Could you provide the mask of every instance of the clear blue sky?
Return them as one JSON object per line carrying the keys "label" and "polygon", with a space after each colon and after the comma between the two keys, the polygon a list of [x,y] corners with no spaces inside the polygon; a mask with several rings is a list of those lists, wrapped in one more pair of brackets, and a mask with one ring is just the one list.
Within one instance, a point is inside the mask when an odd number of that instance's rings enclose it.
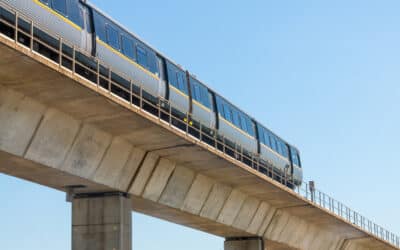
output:
{"label": "clear blue sky", "polygon": [[[300,149],[306,178],[315,180],[319,188],[380,224],[400,235],[400,202],[399,198],[400,158],[400,24],[400,2],[396,0],[351,0],[322,1],[318,0],[295,1],[291,0],[250,0],[246,1],[224,0],[181,1],[177,0],[156,1],[152,0],[143,1],[121,0],[117,1],[93,0],[94,3],[175,61],[187,68],[212,87]],[[18,250],[70,250],[70,204],[64,202],[64,194],[50,189],[2,175],[0,175],[0,217],[1,229],[0,240],[3,249]],[[172,249],[177,250],[221,250],[223,239],[143,216],[134,213],[134,250]]]}

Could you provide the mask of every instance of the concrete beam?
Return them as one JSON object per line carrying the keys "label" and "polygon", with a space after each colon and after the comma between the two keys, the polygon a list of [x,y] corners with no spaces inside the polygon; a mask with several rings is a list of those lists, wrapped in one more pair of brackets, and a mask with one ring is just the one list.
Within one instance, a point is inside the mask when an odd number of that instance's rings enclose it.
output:
{"label": "concrete beam", "polygon": [[233,239],[229,239],[225,240],[224,245],[224,250],[266,250],[264,247],[264,240],[260,238],[231,238]]}
{"label": "concrete beam", "polygon": [[75,197],[72,202],[72,250],[132,250],[132,233],[131,200],[125,195],[121,193],[102,193],[100,194],[95,194],[79,195]]}

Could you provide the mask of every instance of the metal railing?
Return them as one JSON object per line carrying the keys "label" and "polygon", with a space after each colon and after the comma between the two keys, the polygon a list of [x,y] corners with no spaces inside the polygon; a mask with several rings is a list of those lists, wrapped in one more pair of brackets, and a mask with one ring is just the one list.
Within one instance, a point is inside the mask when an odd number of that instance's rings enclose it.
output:
{"label": "metal railing", "polygon": [[[262,162],[258,156],[246,153],[245,149],[237,143],[232,142],[221,136],[214,129],[211,133],[209,128],[201,124],[195,126],[190,124],[190,114],[185,114],[183,118],[173,113],[173,108],[169,101],[159,97],[157,102],[151,101],[144,96],[149,92],[142,85],[138,84],[123,73],[115,71],[109,66],[88,53],[77,48],[63,38],[41,28],[29,18],[20,13],[1,1],[0,6],[11,14],[14,20],[0,16],[0,32],[11,39],[17,44],[29,48],[30,52],[42,54],[60,67],[84,78],[96,86],[97,91],[120,97],[124,101],[139,112],[145,112],[149,114],[160,124],[182,132],[182,136],[190,137],[215,153],[222,154],[239,164],[255,169],[283,185],[293,187],[293,191],[303,198],[317,206],[341,218],[356,227],[396,247],[400,248],[400,237],[380,226],[326,194],[318,190],[306,183],[296,186],[289,174],[278,171],[268,162]],[[38,35],[39,31],[44,32],[55,41],[57,41],[57,45],[48,43]],[[114,74],[125,83],[129,83],[129,87],[123,86],[124,84],[112,78]],[[91,65],[86,64],[83,60],[89,60]]]}

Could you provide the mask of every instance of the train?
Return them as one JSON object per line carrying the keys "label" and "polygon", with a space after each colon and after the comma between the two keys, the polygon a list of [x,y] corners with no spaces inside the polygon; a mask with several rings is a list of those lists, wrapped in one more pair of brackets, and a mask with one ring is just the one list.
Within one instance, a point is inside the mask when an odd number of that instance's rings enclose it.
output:
{"label": "train", "polygon": [[[117,71],[122,73],[134,82],[134,90],[145,89],[145,99],[153,103],[157,103],[161,100],[166,100],[167,104],[163,105],[171,110],[175,116],[180,118],[194,127],[199,127],[213,137],[231,147],[237,149],[249,158],[256,159],[259,164],[273,169],[280,176],[286,175],[291,181],[290,188],[301,185],[303,177],[303,172],[298,149],[287,142],[222,96],[214,91],[194,75],[146,43],[136,35],[90,3],[82,0],[0,0],[4,3],[30,19],[34,24],[44,29],[35,29],[35,34],[47,43],[57,48],[59,42],[46,32],[57,35],[77,48],[88,53],[91,57],[80,56],[82,62],[94,69],[97,61],[103,62],[111,67],[101,66],[100,72],[104,75],[111,74],[112,79],[121,84],[121,88],[129,88],[129,82],[118,76]],[[15,22],[15,14],[0,6],[0,13],[1,19],[11,22]],[[259,171],[274,178],[265,168],[258,167]],[[19,25],[23,28],[29,24],[22,20]],[[62,50],[71,51],[71,47],[63,46]],[[7,30],[2,24],[1,32],[5,34]],[[251,166],[255,166],[248,161],[242,161]],[[233,152],[232,157],[238,158]]]}

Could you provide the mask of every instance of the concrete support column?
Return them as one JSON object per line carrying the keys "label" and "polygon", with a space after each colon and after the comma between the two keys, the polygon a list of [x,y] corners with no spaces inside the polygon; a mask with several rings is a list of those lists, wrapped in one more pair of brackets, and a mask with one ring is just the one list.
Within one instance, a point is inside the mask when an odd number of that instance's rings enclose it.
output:
{"label": "concrete support column", "polygon": [[72,250],[132,250],[132,222],[131,201],[127,195],[122,193],[103,193],[97,194],[74,195],[72,202]]}
{"label": "concrete support column", "polygon": [[225,240],[224,245],[224,250],[265,250],[264,247],[264,240],[261,238],[230,238]]}

